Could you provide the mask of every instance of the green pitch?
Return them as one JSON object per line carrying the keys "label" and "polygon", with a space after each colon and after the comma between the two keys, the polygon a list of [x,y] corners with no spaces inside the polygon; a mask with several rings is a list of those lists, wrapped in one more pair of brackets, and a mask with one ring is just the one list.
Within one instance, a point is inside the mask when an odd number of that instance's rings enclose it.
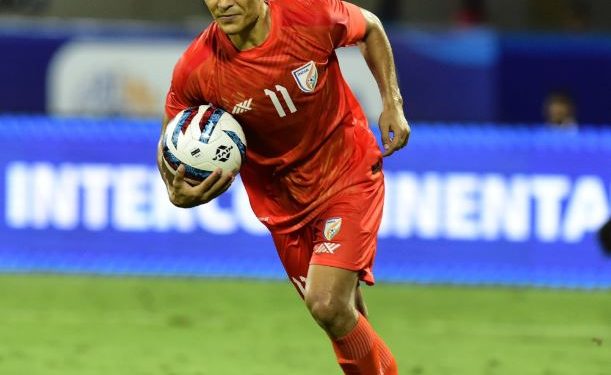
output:
{"label": "green pitch", "polygon": [[[339,374],[330,345],[323,334],[313,322],[288,282],[226,281],[136,278],[132,279],[65,276],[0,276],[0,375],[317,375]],[[387,285],[366,288],[365,292],[374,324],[396,354],[402,375],[535,375],[611,375],[611,294],[602,292],[591,293],[568,291]]]}

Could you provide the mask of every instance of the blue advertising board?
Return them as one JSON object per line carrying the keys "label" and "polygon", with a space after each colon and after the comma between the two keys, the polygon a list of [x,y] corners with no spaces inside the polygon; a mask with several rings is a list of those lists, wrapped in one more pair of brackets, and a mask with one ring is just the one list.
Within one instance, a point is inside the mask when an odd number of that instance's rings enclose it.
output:
{"label": "blue advertising board", "polygon": [[[611,259],[604,257],[597,244],[595,233],[611,214],[611,129],[583,129],[576,132],[563,132],[540,128],[518,128],[487,126],[444,126],[415,123],[409,147],[385,160],[386,202],[374,272],[378,280],[397,282],[548,286],[552,287],[611,288]],[[55,272],[135,275],[280,278],[285,276],[269,236],[250,210],[244,189],[238,180],[227,193],[207,205],[187,210],[171,206],[154,164],[159,125],[155,120],[95,119],[53,119],[45,117],[0,117],[0,212],[0,272]]]}
{"label": "blue advertising board", "polygon": [[498,71],[500,53],[499,46],[499,36],[494,32],[483,29],[461,30],[446,30],[434,32],[410,28],[396,28],[391,30],[389,37],[391,41],[402,92],[406,100],[408,112],[412,119],[432,121],[474,121],[483,122],[496,120],[499,96]]}

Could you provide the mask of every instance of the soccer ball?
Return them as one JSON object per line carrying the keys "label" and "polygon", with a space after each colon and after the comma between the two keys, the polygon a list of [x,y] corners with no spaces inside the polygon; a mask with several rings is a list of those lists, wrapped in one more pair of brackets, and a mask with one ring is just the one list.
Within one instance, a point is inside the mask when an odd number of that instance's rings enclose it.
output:
{"label": "soccer ball", "polygon": [[170,172],[175,173],[180,164],[185,165],[185,178],[194,182],[201,182],[219,167],[226,173],[239,170],[246,157],[246,142],[243,130],[238,122],[234,119],[232,115],[219,108],[209,105],[200,105],[202,106],[188,108],[180,112],[168,124],[163,139],[163,161]]}

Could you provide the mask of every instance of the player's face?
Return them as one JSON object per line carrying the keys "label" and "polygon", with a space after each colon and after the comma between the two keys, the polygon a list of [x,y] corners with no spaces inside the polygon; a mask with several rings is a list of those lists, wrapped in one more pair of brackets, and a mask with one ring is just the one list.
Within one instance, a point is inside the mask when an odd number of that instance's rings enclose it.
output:
{"label": "player's face", "polygon": [[263,0],[204,0],[213,17],[224,32],[229,35],[238,34],[243,32],[253,26],[259,17],[262,8],[261,4]]}

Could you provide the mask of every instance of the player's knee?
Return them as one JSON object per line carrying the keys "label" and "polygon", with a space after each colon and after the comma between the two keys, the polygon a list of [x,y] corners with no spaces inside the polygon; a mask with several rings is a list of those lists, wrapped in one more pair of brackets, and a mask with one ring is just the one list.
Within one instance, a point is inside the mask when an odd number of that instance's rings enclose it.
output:
{"label": "player's knee", "polygon": [[344,304],[331,298],[322,298],[318,296],[306,294],[305,302],[311,314],[318,324],[326,330],[334,330],[336,326],[340,326],[346,323],[350,324],[349,320],[352,316],[350,307],[348,304]]}

